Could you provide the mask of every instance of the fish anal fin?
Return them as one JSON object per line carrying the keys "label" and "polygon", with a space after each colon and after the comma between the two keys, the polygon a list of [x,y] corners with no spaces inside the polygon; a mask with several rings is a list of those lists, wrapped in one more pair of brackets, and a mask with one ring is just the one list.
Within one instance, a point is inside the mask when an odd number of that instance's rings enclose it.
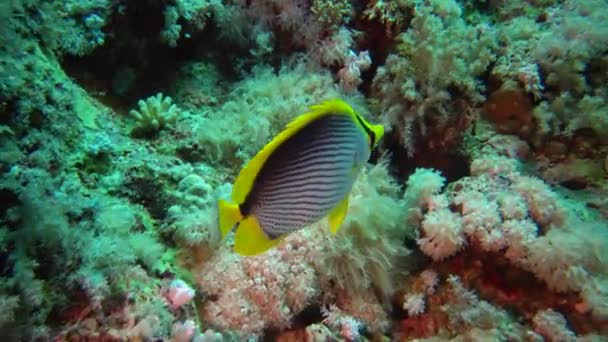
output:
{"label": "fish anal fin", "polygon": [[332,234],[336,234],[341,226],[348,210],[349,200],[349,196],[347,195],[330,213],[328,217],[329,224],[330,226],[330,230]]}
{"label": "fish anal fin", "polygon": [[234,249],[238,254],[250,256],[260,254],[276,246],[282,241],[284,237],[274,239],[270,239],[264,232],[255,216],[251,215],[240,222],[235,234],[235,242]]}

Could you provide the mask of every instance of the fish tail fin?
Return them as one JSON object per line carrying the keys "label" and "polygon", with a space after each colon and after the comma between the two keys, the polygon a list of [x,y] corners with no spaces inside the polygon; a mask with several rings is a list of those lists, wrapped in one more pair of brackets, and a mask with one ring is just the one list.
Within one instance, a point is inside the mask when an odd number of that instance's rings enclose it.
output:
{"label": "fish tail fin", "polygon": [[235,238],[234,251],[242,255],[254,255],[262,253],[277,245],[282,241],[284,237],[282,237],[275,239],[270,239],[265,233],[254,215],[246,217],[240,224],[235,234]]}
{"label": "fish tail fin", "polygon": [[219,222],[222,239],[230,232],[235,225],[243,219],[243,217],[241,213],[238,205],[230,203],[224,200],[218,200]]}

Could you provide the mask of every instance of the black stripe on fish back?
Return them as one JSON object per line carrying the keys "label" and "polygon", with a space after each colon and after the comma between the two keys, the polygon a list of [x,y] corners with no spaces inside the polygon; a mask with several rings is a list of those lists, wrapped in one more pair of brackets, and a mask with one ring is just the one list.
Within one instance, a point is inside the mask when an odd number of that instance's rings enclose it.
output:
{"label": "black stripe on fish back", "polygon": [[268,171],[263,174],[261,178],[263,185],[263,194],[272,187],[272,193],[282,194],[287,193],[292,193],[299,188],[303,191],[308,190],[320,189],[325,192],[331,189],[331,185],[336,183],[344,173],[337,172],[340,165],[351,167],[353,162],[354,149],[357,141],[362,136],[358,128],[349,117],[340,115],[327,117],[323,120],[316,121],[317,125],[311,125],[310,130],[303,129],[297,137],[284,145],[284,149],[275,153],[277,163],[268,163]]}
{"label": "black stripe on fish back", "polygon": [[347,194],[352,184],[351,174],[357,145],[365,136],[348,115],[329,115],[308,125],[278,148],[269,158],[257,177],[255,184],[246,201],[246,205],[251,206],[267,234],[271,236],[277,236],[312,223],[325,216],[330,209]]}
{"label": "black stripe on fish back", "polygon": [[[272,166],[272,175],[266,178],[278,177],[287,173],[292,174],[294,170],[307,171],[305,167],[310,164],[311,158],[315,158],[319,163],[328,162],[327,164],[331,166],[332,162],[346,158],[351,158],[351,154],[345,157],[345,148],[350,149],[356,141],[362,134],[359,129],[349,117],[341,115],[327,116],[324,120],[319,120],[317,125],[309,130],[302,130],[297,140],[290,141],[290,146],[286,146],[283,154],[285,157],[276,155],[279,162]],[[326,121],[330,121],[325,125],[321,125]]]}

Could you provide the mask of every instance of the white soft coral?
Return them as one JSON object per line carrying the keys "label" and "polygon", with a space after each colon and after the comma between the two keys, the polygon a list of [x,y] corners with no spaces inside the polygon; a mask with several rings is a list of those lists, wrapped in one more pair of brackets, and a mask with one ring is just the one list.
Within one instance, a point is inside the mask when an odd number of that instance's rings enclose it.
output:
{"label": "white soft coral", "polygon": [[425,298],[424,294],[420,293],[413,293],[405,295],[403,305],[403,309],[407,311],[410,316],[416,316],[425,313]]}
{"label": "white soft coral", "polygon": [[446,208],[442,208],[428,213],[424,218],[421,225],[423,234],[423,237],[419,238],[417,242],[423,252],[434,260],[439,261],[454,254],[462,248],[466,242],[463,233],[463,222],[462,217],[458,214],[453,212]]}
{"label": "white soft coral", "polygon": [[526,176],[514,176],[512,189],[524,198],[528,205],[529,214],[540,227],[547,229],[552,225],[562,225],[566,219],[566,214],[560,206],[556,195],[546,183],[539,179]]}
{"label": "white soft coral", "polygon": [[541,311],[537,312],[533,319],[534,329],[539,333],[551,341],[576,341],[576,335],[568,329],[566,320],[563,315],[551,309]]}
{"label": "white soft coral", "polygon": [[432,169],[419,168],[411,175],[410,175],[407,181],[407,188],[404,197],[407,207],[419,207],[428,203],[433,195],[438,194],[442,189],[445,184],[446,179],[442,176],[440,172]]}

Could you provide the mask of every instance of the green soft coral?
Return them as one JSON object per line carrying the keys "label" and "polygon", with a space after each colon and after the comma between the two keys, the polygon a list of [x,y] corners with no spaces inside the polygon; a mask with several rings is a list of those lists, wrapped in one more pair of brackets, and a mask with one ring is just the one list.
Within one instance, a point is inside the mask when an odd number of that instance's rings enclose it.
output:
{"label": "green soft coral", "polygon": [[604,96],[594,96],[586,95],[579,99],[566,92],[562,94],[554,99],[541,102],[541,104],[535,108],[534,115],[537,119],[541,136],[550,135],[559,135],[572,136],[576,130],[584,128],[590,128],[600,137],[608,136],[608,104]]}
{"label": "green soft coral", "polygon": [[238,166],[250,158],[289,122],[298,115],[306,111],[308,107],[323,100],[340,96],[329,73],[321,71],[311,71],[305,64],[297,64],[293,67],[283,67],[277,72],[272,67],[263,66],[254,68],[252,76],[236,84],[228,96],[227,100],[219,109],[211,109],[201,115],[201,119],[197,122],[198,142],[205,151],[206,161],[216,164],[221,163],[225,165]]}
{"label": "green soft coral", "polygon": [[409,9],[409,0],[395,0],[387,1],[379,0],[369,3],[367,9],[363,12],[363,16],[369,20],[377,20],[385,26],[387,36],[392,36],[393,32],[398,32],[406,20]]}
{"label": "green soft coral", "polygon": [[404,226],[405,216],[404,204],[397,195],[399,188],[389,175],[386,162],[382,162],[363,171],[355,184],[350,199],[349,212],[336,239],[330,239],[327,248],[327,256],[318,262],[318,269],[321,279],[329,288],[336,287],[353,298],[363,298],[372,288],[380,301],[388,300],[399,278],[398,276],[406,273],[402,261],[410,252],[403,242],[408,235],[413,237],[414,231]]}
{"label": "green soft coral", "polygon": [[[65,53],[80,56],[88,55],[96,48],[105,44],[105,35],[104,30],[109,18],[119,3],[107,0],[89,0],[45,1],[23,0],[13,2],[14,11],[20,19],[18,26],[23,25],[30,32],[36,35],[40,40],[41,44],[61,54]],[[29,15],[29,13],[36,13],[39,15]]]}
{"label": "green soft coral", "polygon": [[195,30],[201,31],[205,28],[212,17],[223,11],[223,5],[221,0],[176,0],[174,6],[168,6],[163,10],[164,20],[164,26],[160,37],[170,46],[175,48],[178,44],[178,40],[182,37],[189,37],[192,32],[183,32],[186,23],[190,24]]}
{"label": "green soft coral", "polygon": [[316,18],[316,19],[322,26],[334,29],[341,25],[341,24],[350,20],[354,13],[352,5],[350,0],[339,0],[335,1],[321,0],[313,0],[311,11]]}

